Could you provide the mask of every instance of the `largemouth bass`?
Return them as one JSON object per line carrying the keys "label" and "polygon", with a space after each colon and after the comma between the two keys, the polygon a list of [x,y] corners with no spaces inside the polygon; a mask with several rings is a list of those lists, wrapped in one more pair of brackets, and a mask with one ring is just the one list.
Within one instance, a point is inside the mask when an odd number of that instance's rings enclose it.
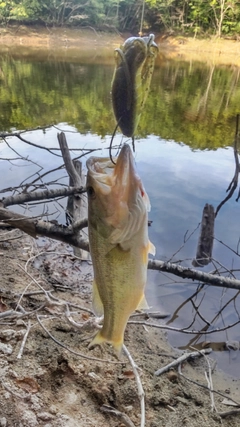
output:
{"label": "largemouth bass", "polygon": [[144,292],[147,276],[148,252],[155,254],[155,248],[148,240],[148,213],[150,206],[149,199],[135,168],[134,160],[130,146],[125,144],[122,148],[115,165],[107,158],[90,157],[87,162],[88,173],[87,178],[89,239],[94,272],[93,293],[93,307],[97,316],[104,314],[103,326],[93,340],[89,347],[106,342],[113,344],[119,355],[123,344],[125,327],[132,312],[138,308],[147,308]]}
{"label": "largemouth bass", "polygon": [[128,137],[133,137],[135,132],[148,94],[154,67],[155,59],[158,53],[158,49],[157,45],[154,41],[154,35],[152,34],[148,37],[132,37],[128,38],[121,47],[115,50],[115,58],[116,64],[112,84],[112,104],[116,120],[123,134]]}

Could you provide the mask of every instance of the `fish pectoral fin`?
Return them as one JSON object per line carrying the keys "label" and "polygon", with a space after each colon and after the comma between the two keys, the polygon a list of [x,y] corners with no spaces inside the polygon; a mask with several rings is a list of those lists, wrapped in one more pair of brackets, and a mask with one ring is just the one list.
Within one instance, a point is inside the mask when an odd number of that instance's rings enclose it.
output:
{"label": "fish pectoral fin", "polygon": [[100,297],[96,281],[94,278],[93,283],[93,303],[92,301],[93,308],[95,315],[99,317],[103,315],[104,312],[103,307],[102,301]]}
{"label": "fish pectoral fin", "polygon": [[156,253],[156,249],[155,247],[152,243],[152,242],[149,241],[148,244],[148,253],[152,254],[154,257]]}
{"label": "fish pectoral fin", "polygon": [[143,296],[139,303],[137,307],[137,310],[145,310],[149,309],[149,307],[145,296],[143,293]]}

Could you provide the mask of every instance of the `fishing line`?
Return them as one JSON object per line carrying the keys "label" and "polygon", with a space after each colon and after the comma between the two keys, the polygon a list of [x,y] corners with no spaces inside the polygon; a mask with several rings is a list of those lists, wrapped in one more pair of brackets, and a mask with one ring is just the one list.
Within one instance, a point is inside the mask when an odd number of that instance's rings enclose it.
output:
{"label": "fishing line", "polygon": [[143,0],[142,9],[142,10],[140,25],[139,35],[141,38],[142,34],[143,22],[144,18],[145,4],[145,0]]}
{"label": "fishing line", "polygon": [[111,161],[115,166],[116,164],[113,159],[111,151],[112,150],[112,146],[113,140],[115,136],[119,123],[121,119],[122,118],[120,118],[117,123],[113,132],[110,143],[109,150],[109,156]]}
{"label": "fishing line", "polygon": [[[116,134],[117,129],[119,125],[120,120],[121,122],[121,116],[120,119],[119,119],[117,124],[116,125],[111,138],[109,149],[109,156],[111,161],[115,166],[116,164],[113,159],[112,154],[112,148],[113,140]],[[135,152],[135,139],[133,135],[132,137],[132,144],[133,152]],[[120,143],[119,147],[120,149],[121,145]]]}

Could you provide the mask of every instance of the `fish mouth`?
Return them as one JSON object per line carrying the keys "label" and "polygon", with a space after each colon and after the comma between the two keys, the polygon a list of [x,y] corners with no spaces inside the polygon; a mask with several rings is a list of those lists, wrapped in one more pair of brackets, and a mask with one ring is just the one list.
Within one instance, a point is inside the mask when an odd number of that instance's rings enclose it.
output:
{"label": "fish mouth", "polygon": [[128,144],[124,144],[122,147],[119,155],[114,169],[113,176],[115,191],[118,195],[119,199],[123,202],[129,203],[130,200],[134,200],[136,196],[136,193],[142,186],[140,178],[137,173],[135,165],[135,161],[130,147]]}
{"label": "fish mouth", "polygon": [[116,165],[114,171],[114,175],[116,176],[117,180],[121,181],[122,184],[126,184],[129,177],[133,175],[133,172],[135,172],[135,168],[133,155],[130,147],[128,144],[124,144],[121,149],[120,153],[117,159]]}
{"label": "fish mouth", "polygon": [[[98,190],[102,193],[106,195],[113,191],[116,196],[116,193],[120,197],[127,191],[131,188],[136,191],[136,184],[141,182],[136,172],[134,159],[131,148],[128,144],[124,144],[122,147],[118,157],[114,159],[115,164],[113,164],[109,158],[98,158],[92,157],[87,160],[87,167],[91,175],[94,180]],[[126,197],[123,198],[126,200]]]}

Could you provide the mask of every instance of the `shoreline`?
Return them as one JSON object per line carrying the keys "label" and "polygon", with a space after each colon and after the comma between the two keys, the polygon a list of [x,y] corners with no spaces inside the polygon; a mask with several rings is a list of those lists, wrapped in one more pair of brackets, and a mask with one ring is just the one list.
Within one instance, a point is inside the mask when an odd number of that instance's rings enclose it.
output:
{"label": "shoreline", "polygon": [[[112,49],[119,46],[125,39],[131,36],[131,34],[108,33],[97,31],[93,28],[49,28],[38,26],[33,27],[29,26],[19,25],[20,26],[0,27],[0,53],[19,51],[29,50],[33,52],[34,50],[56,52],[64,51],[67,57],[67,53],[74,56],[77,51],[81,51],[81,55],[89,55],[90,50],[97,51],[98,55],[101,55],[112,58]],[[240,41],[213,38],[199,39],[193,37],[160,35],[156,35],[156,41],[159,47],[160,56],[175,60],[196,61],[206,62],[210,64],[240,66]]]}

